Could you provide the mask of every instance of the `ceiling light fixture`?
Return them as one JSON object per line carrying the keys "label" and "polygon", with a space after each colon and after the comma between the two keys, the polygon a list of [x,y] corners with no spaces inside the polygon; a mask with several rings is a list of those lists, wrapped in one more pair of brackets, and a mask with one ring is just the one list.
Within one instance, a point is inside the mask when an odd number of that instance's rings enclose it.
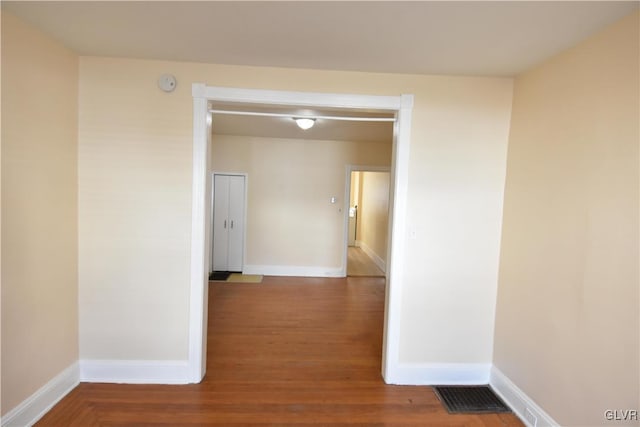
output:
{"label": "ceiling light fixture", "polygon": [[296,122],[297,126],[304,130],[307,130],[314,126],[315,122],[315,119],[309,118],[294,118],[295,122]]}

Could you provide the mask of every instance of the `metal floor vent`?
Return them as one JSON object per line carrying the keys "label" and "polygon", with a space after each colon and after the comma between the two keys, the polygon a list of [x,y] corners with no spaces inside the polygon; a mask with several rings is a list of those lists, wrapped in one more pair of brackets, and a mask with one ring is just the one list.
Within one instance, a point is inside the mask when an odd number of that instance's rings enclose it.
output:
{"label": "metal floor vent", "polygon": [[435,386],[434,389],[436,394],[449,413],[453,414],[460,413],[509,413],[513,411],[497,396],[489,386]]}

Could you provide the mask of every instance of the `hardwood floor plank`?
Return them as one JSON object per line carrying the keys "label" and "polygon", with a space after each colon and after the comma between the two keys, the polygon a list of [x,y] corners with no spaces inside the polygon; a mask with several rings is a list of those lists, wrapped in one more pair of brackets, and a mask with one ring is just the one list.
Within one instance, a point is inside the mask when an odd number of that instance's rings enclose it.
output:
{"label": "hardwood floor plank", "polygon": [[523,426],[513,414],[448,415],[430,387],[385,385],[381,376],[381,360],[385,278],[314,279],[265,277],[261,284],[215,282],[210,285],[207,375],[201,384],[178,386],[147,385],[95,384],[82,383],[41,419],[37,426],[232,426],[258,427],[325,426],[329,427],[380,426],[406,427],[427,426],[472,427]]}
{"label": "hardwood floor plank", "polygon": [[348,247],[347,262],[347,275],[351,277],[361,276],[370,277],[383,277],[384,273],[366,253],[360,247]]}

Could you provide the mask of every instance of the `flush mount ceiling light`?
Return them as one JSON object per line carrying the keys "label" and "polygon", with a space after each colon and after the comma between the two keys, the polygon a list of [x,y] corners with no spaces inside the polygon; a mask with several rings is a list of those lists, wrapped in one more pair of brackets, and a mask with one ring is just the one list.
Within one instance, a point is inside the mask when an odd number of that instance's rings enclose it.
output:
{"label": "flush mount ceiling light", "polygon": [[294,118],[295,122],[296,122],[297,126],[304,130],[307,130],[314,126],[315,122],[315,119],[309,118]]}

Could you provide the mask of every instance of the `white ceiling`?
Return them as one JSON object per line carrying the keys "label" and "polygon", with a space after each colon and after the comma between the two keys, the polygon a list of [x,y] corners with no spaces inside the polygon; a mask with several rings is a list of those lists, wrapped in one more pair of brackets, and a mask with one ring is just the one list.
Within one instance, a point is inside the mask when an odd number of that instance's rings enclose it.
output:
{"label": "white ceiling", "polygon": [[[54,37],[81,55],[113,56],[226,64],[422,74],[513,76],[573,45],[637,8],[638,2],[591,1],[583,2],[460,1],[442,2],[365,1],[231,2],[209,1],[80,1],[60,2],[2,1],[1,6]],[[290,119],[215,115],[214,133],[291,138],[367,141],[392,141],[392,123],[318,121],[310,131],[300,131]]]}
{"label": "white ceiling", "polygon": [[223,135],[239,135],[259,137],[286,138],[314,140],[327,140],[373,142],[383,142],[391,144],[393,136],[393,123],[384,122],[339,121],[318,119],[313,127],[305,131],[299,128],[291,118],[256,117],[231,115],[214,115],[213,133]]}
{"label": "white ceiling", "polygon": [[[260,116],[220,114],[214,113],[212,130],[214,135],[237,135],[261,137],[304,139],[311,140],[332,140],[393,143],[393,122],[333,120],[329,117],[356,118],[361,117],[368,118],[389,119],[394,117],[392,113],[354,111],[347,109],[343,110],[298,108],[236,103],[231,104],[219,103],[213,103],[209,106],[212,111],[222,111],[229,112],[248,111],[258,113],[273,113],[283,115],[279,117],[266,117]],[[311,129],[305,130],[300,129],[294,122],[294,117],[317,117],[315,124]]]}
{"label": "white ceiling", "polygon": [[292,2],[142,1],[14,2],[2,1],[2,6],[56,38],[82,55],[115,56],[213,63],[400,73],[512,76],[571,46],[638,7],[638,2],[590,1],[486,2],[482,1],[420,2],[389,1],[323,2],[308,1]]}

